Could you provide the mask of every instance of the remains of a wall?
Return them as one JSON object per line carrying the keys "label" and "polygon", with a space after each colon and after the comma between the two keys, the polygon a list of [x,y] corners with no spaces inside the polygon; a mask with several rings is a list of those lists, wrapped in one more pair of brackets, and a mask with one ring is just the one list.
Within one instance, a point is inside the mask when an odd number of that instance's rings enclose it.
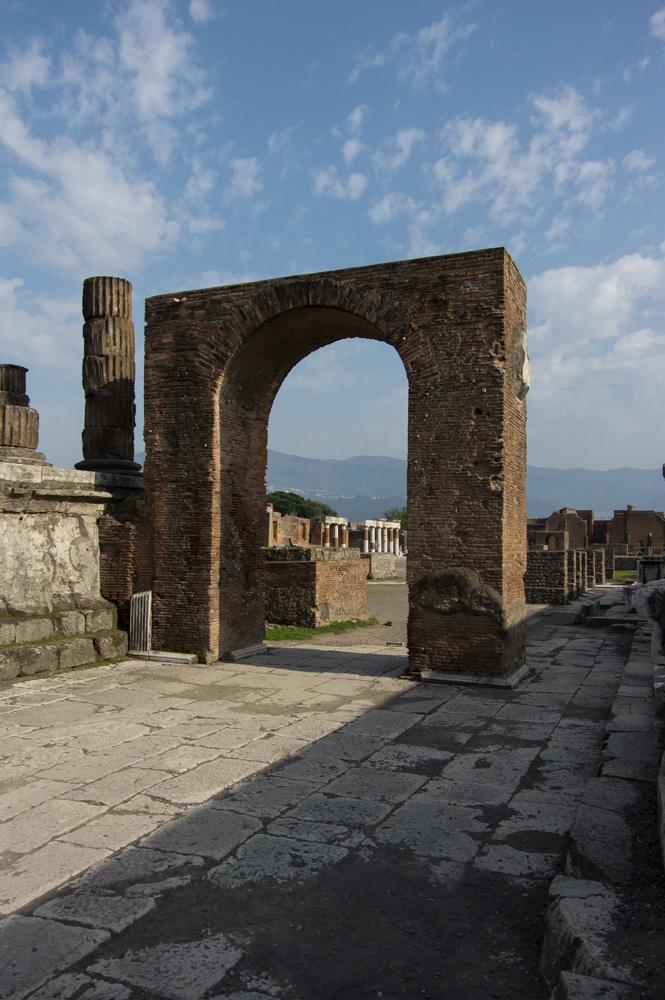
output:
{"label": "remains of a wall", "polygon": [[587,548],[585,549],[586,561],[586,576],[585,581],[587,589],[593,589],[596,581],[596,574],[595,555],[593,551]]}
{"label": "remains of a wall", "polygon": [[150,528],[142,537],[154,556],[153,638],[159,648],[194,648],[206,660],[263,640],[266,567],[260,551],[266,537],[264,492],[268,417],[276,394],[288,372],[313,350],[347,337],[366,337],[393,345],[404,363],[409,383],[409,485],[408,638],[410,670],[509,678],[524,664],[525,618],[523,577],[526,567],[526,393],[529,385],[526,345],[526,287],[515,265],[503,247],[480,251],[157,296],[146,300],[145,429],[146,451],[145,482]]}
{"label": "remains of a wall", "polygon": [[0,563],[4,569],[0,577],[0,679],[8,679],[120,657],[127,651],[127,634],[116,630],[117,614],[100,574],[99,546],[100,534],[99,524],[114,507],[140,495],[140,479],[82,471],[55,469],[45,464],[0,463]]}
{"label": "remains of a wall", "polygon": [[587,570],[587,555],[586,550],[576,550],[576,579],[578,596],[580,596],[586,592],[587,588],[587,581],[588,577]]}
{"label": "remains of a wall", "polygon": [[586,547],[588,543],[588,538],[593,526],[593,511],[578,511],[571,508],[563,508],[559,511],[555,512],[546,519],[546,527],[548,531],[553,532],[564,531],[568,533],[569,546],[572,548],[577,547]]}
{"label": "remains of a wall", "polygon": [[569,551],[561,550],[542,550],[532,549],[527,551],[527,569],[524,580],[527,603],[538,604],[564,604],[569,597],[568,574]]}
{"label": "remains of a wall", "polygon": [[142,589],[140,580],[148,575],[138,563],[142,553],[139,541],[141,527],[143,499],[142,489],[138,486],[127,496],[120,494],[106,505],[98,523],[99,542],[100,590],[105,599],[111,601],[117,608],[119,621],[124,630],[129,628],[131,596]]}
{"label": "remains of a wall", "polygon": [[369,559],[369,567],[368,578],[374,580],[391,579],[396,577],[396,557],[389,553],[379,553],[375,552],[363,556],[366,563]]}
{"label": "remains of a wall", "polygon": [[274,510],[272,504],[267,504],[268,537],[265,543],[268,546],[301,545],[310,545],[310,521],[306,518],[301,518],[294,515],[286,515]]}
{"label": "remains of a wall", "polygon": [[593,554],[593,556],[595,563],[594,569],[595,573],[595,585],[602,585],[606,583],[606,576],[605,553],[604,549],[594,549],[589,551]]}
{"label": "remains of a wall", "polygon": [[266,591],[265,618],[270,623],[302,626],[316,628],[330,623],[358,618],[364,620],[370,619],[367,595],[366,561],[362,560],[357,550],[326,548],[271,548],[264,550],[266,562]]}
{"label": "remains of a wall", "polygon": [[647,535],[651,536],[651,549],[654,555],[665,551],[665,513],[653,510],[637,510],[629,505],[626,510],[615,510],[612,520],[606,522],[609,543],[614,545],[624,543],[627,547],[627,551],[635,552],[641,547],[647,546]]}
{"label": "remains of a wall", "polygon": [[615,555],[614,564],[615,571],[637,571],[638,556],[634,555],[631,556],[627,555]]}
{"label": "remains of a wall", "polygon": [[615,546],[607,545],[597,545],[595,544],[591,546],[591,550],[597,552],[602,552],[604,559],[604,570],[605,580],[611,580],[614,574]]}

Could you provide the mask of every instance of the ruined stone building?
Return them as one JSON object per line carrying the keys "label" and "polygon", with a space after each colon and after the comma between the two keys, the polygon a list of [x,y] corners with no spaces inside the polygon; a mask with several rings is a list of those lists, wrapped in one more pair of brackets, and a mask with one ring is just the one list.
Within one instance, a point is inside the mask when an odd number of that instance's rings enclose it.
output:
{"label": "ruined stone building", "polygon": [[[409,383],[408,480],[410,528],[407,579],[409,598],[408,639],[410,671],[424,677],[467,674],[513,683],[523,670],[525,643],[524,575],[526,562],[526,291],[522,278],[506,250],[500,248],[156,296],[146,300],[144,409],[146,457],[142,483],[133,459],[133,328],[131,324],[131,285],[119,278],[88,278],[84,288],[84,381],[86,409],[82,462],[75,471],[38,469],[32,478],[13,458],[0,469],[6,519],[17,511],[59,515],[72,533],[67,552],[88,551],[98,559],[64,558],[67,598],[73,604],[85,576],[85,596],[113,604],[125,625],[129,600],[138,591],[151,591],[153,645],[161,650],[190,650],[203,662],[231,656],[263,641],[268,544],[265,504],[268,417],[276,393],[291,368],[315,349],[347,337],[364,337],[391,344],[402,358]],[[338,564],[361,562],[359,549],[344,548],[338,525]],[[35,448],[32,437],[9,448]],[[27,545],[22,527],[15,545]],[[4,408],[22,404],[7,396]],[[27,605],[15,608],[20,615],[31,614]]]}

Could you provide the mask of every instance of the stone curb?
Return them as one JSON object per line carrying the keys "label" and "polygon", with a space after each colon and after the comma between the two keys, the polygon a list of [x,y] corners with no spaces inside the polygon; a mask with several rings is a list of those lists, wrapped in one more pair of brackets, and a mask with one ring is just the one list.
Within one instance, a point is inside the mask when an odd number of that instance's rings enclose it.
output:
{"label": "stone curb", "polygon": [[630,713],[641,702],[654,704],[653,670],[650,658],[649,626],[641,625],[635,635],[606,730],[606,745],[601,755],[599,775],[590,779],[572,827],[564,876],[555,877],[550,888],[540,972],[552,990],[551,1000],[622,1000],[635,997],[643,985],[632,970],[616,963],[610,938],[616,930],[615,913],[622,900],[621,886],[630,880],[633,834],[624,816],[639,795],[635,782],[657,781],[659,831],[665,864],[665,754],[658,770],[654,765],[653,751],[657,733],[640,731],[640,712]]}

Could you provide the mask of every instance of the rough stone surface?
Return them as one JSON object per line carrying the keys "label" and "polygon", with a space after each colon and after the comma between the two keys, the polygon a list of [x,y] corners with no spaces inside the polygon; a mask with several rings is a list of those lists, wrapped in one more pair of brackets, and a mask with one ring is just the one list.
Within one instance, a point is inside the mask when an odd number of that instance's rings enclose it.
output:
{"label": "rough stone surface", "polygon": [[541,962],[542,975],[551,987],[555,987],[560,971],[566,970],[597,978],[625,982],[631,982],[631,973],[611,950],[609,939],[614,928],[614,914],[618,904],[618,897],[615,891],[602,883],[559,876],[552,883],[546,920],[546,929]]}

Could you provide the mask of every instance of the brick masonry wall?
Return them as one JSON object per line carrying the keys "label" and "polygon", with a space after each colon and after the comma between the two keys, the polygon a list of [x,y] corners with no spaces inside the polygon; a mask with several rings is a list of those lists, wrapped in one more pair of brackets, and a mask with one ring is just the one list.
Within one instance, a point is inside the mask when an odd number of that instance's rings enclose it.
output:
{"label": "brick masonry wall", "polygon": [[123,628],[129,629],[129,613],[131,596],[143,588],[139,585],[138,548],[138,539],[141,529],[141,501],[134,498],[130,498],[106,505],[104,513],[99,521],[100,585],[102,596],[116,605],[119,621]]}
{"label": "brick masonry wall", "polygon": [[660,553],[665,546],[665,517],[662,512],[637,510],[615,510],[613,519],[608,522],[609,538],[610,543],[626,543],[626,534],[630,537],[628,542],[633,552],[641,545],[646,545],[647,533],[652,534],[652,550],[656,553]]}
{"label": "brick masonry wall", "polygon": [[523,574],[526,568],[526,467],[524,379],[526,292],[523,280],[505,249],[501,248],[160,296],[146,301],[145,421],[146,455],[144,479],[152,533],[141,537],[154,556],[154,634],[156,646],[196,648],[204,659],[263,638],[265,567],[260,551],[265,535],[264,498],[268,419],[274,396],[291,368],[313,350],[346,337],[368,337],[394,345],[404,364],[409,384],[409,611],[408,642],[411,668],[506,676],[524,661],[525,616]]}
{"label": "brick masonry wall", "polygon": [[282,561],[270,557],[266,562],[266,583],[265,618],[270,623],[318,627],[337,621],[343,621],[355,618],[370,619],[367,595],[366,561],[359,559],[333,559],[329,558],[308,560],[286,559]]}
{"label": "brick masonry wall", "polygon": [[564,604],[569,597],[568,578],[568,552],[564,550],[548,550],[544,551],[530,550],[527,553],[527,571],[525,575],[525,592],[527,602],[535,604]]}

